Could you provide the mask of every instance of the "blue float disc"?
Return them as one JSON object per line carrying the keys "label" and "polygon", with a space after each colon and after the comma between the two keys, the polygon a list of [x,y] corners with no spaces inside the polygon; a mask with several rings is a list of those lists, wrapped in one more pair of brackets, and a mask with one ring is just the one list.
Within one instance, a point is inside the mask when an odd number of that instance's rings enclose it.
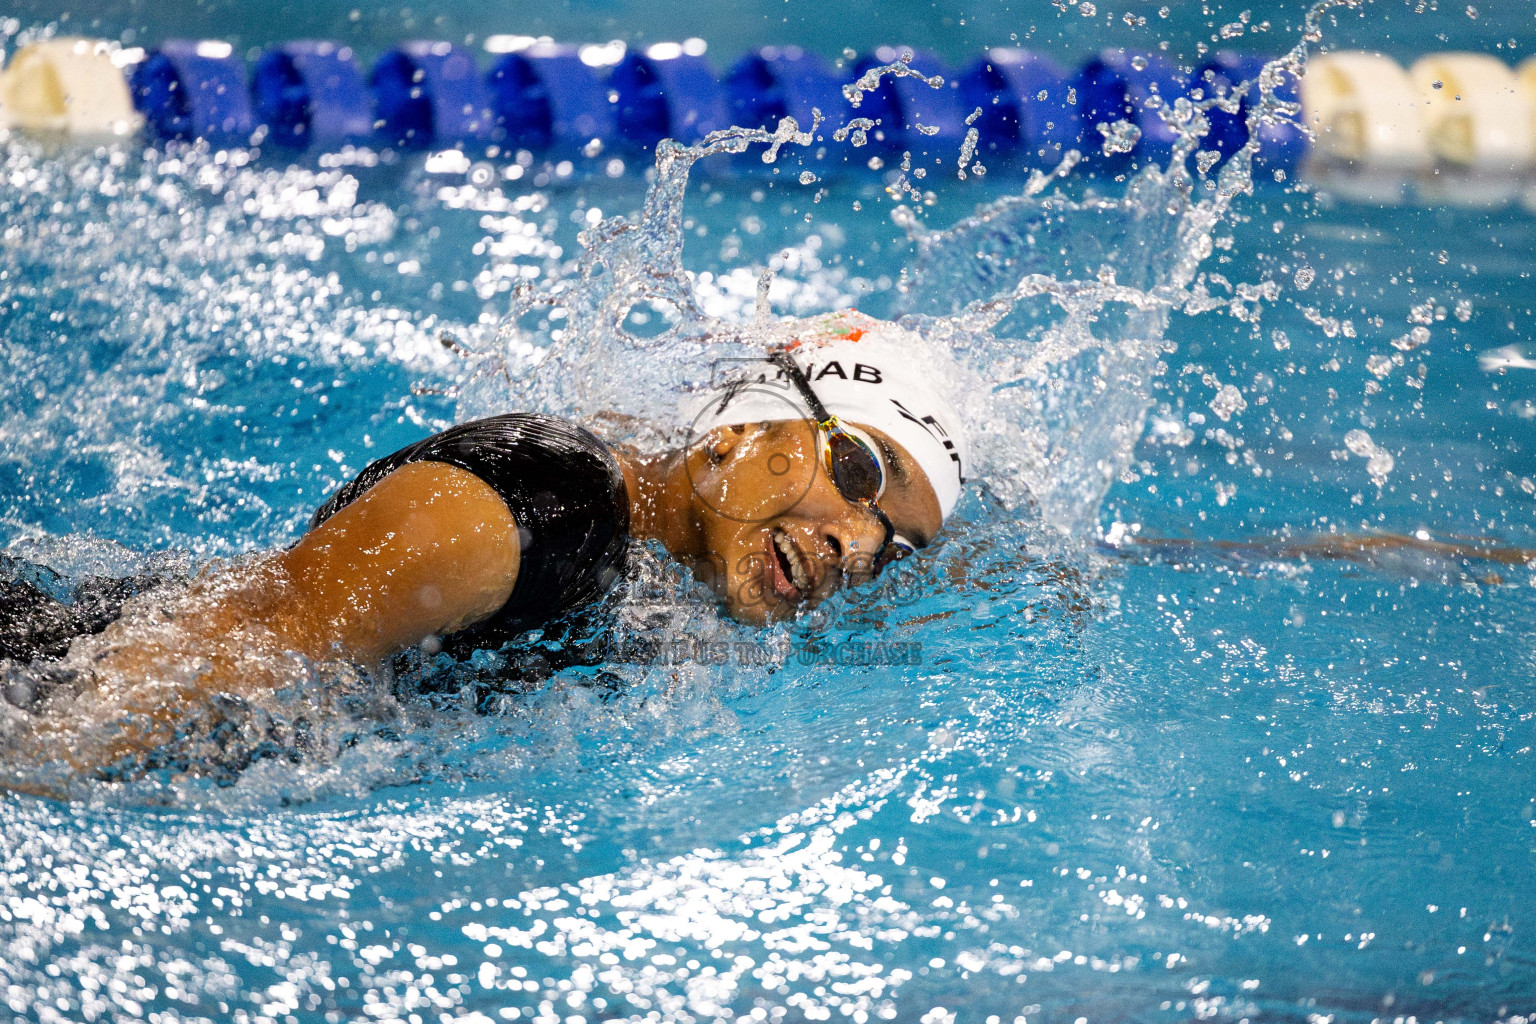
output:
{"label": "blue float disc", "polygon": [[269,127],[270,136],[277,144],[296,149],[330,149],[372,142],[374,122],[371,97],[353,60],[351,49],[329,41],[293,41],[269,49],[257,60],[250,85],[256,116]]}
{"label": "blue float disc", "polygon": [[[1247,119],[1251,105],[1258,97],[1257,81],[1266,63],[1261,57],[1222,51],[1196,69],[1192,87],[1202,89],[1207,97],[1234,89],[1244,81],[1253,83],[1244,94],[1239,112],[1231,113],[1215,107],[1207,112],[1211,127],[1206,146],[1220,152],[1224,158],[1229,157],[1248,141]],[[1262,126],[1259,148],[1254,161],[1258,165],[1289,169],[1298,163],[1306,153],[1309,141],[1299,125],[1292,123]],[[1294,75],[1285,74],[1276,92],[1278,98],[1292,103],[1299,102],[1299,85]]]}
{"label": "blue float disc", "polygon": [[135,103],[155,132],[165,138],[187,139],[202,138],[215,147],[249,145],[255,123],[245,80],[245,66],[228,44],[173,39],[150,51],[134,71],[129,84]]}
{"label": "blue float disc", "polygon": [[489,94],[472,54],[447,42],[418,41],[406,43],[384,55],[375,66],[370,80],[381,137],[389,144],[418,149],[459,144],[482,145],[490,140],[494,123]]}
{"label": "blue float disc", "polygon": [[581,61],[577,47],[543,43],[501,57],[486,78],[499,138],[504,138],[505,144],[538,148],[549,146],[577,147],[593,139],[609,141],[616,136],[607,91],[594,69]]}
{"label": "blue float disc", "polygon": [[614,67],[609,86],[618,94],[615,115],[617,132],[628,141],[643,148],[651,148],[664,137],[688,143],[696,142],[711,132],[730,126],[723,89],[704,57],[685,54],[660,56],[630,52]]}
{"label": "blue float disc", "polygon": [[1057,64],[1038,54],[1018,48],[995,48],[960,76],[961,105],[968,112],[980,107],[982,114],[976,121],[982,149],[1018,155],[1029,164],[1055,165],[1067,149],[1081,147],[1080,123],[1076,111],[1067,104],[1068,76]]}
{"label": "blue float disc", "polygon": [[727,75],[724,84],[733,122],[744,127],[761,127],[773,131],[784,116],[793,116],[802,130],[808,130],[813,122],[813,107],[836,123],[846,117],[849,107],[841,91],[841,83],[823,59],[798,47],[765,47],[738,60]]}
{"label": "blue float disc", "polygon": [[[969,111],[962,112],[958,83],[952,71],[932,52],[907,46],[882,46],[858,59],[849,79],[855,79],[874,67],[895,63],[904,50],[914,54],[908,66],[928,77],[937,76],[944,78],[944,85],[937,89],[912,76],[884,75],[877,89],[864,95],[858,108],[849,110],[847,116],[867,117],[881,122],[876,130],[890,148],[920,152],[941,148],[948,152],[956,151],[966,132],[965,117]],[[938,128],[939,132],[931,136],[918,130],[918,125]]]}
{"label": "blue float disc", "polygon": [[1148,103],[1156,97],[1169,107],[1188,91],[1186,84],[1171,65],[1160,56],[1136,54],[1122,49],[1109,49],[1088,63],[1074,79],[1082,137],[1086,152],[1098,152],[1103,140],[1097,124],[1125,120],[1141,130],[1140,140],[1131,156],[1162,162],[1170,156],[1178,135]]}

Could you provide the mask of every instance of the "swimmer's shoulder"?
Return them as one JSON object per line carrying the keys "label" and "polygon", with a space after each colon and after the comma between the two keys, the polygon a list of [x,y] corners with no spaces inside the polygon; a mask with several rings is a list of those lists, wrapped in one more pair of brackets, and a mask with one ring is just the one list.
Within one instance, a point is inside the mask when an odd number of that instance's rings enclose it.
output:
{"label": "swimmer's shoulder", "polygon": [[498,496],[510,514],[517,534],[520,556],[515,588],[490,622],[502,636],[539,626],[556,616],[597,599],[621,573],[626,562],[630,528],[628,488],[616,454],[591,431],[571,420],[539,413],[514,412],[474,420],[448,428],[374,462],[336,492],[311,518],[313,531],[403,467],[442,463],[470,473]]}

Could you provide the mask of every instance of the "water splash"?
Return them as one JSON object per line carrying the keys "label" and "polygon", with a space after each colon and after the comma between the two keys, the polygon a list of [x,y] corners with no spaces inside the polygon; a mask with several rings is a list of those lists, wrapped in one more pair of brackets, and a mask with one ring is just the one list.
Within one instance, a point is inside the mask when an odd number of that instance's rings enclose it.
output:
{"label": "water splash", "polygon": [[[1213,99],[1159,110],[1181,133],[1168,166],[1144,168],[1117,198],[1044,195],[1049,185],[1067,178],[1080,156],[1070,152],[1055,172],[1034,174],[1021,195],[990,204],[948,231],[929,231],[910,209],[897,213],[916,241],[919,256],[902,286],[902,322],[925,337],[935,385],[953,394],[975,429],[975,500],[951,532],[969,529],[1016,546],[1019,527],[1030,544],[1075,546],[1094,533],[1100,503],[1110,486],[1125,474],[1151,403],[1150,388],[1170,347],[1164,335],[1172,312],[1215,308],[1199,271],[1235,198],[1250,190],[1255,141],[1233,156],[1212,181],[1209,167],[1187,168],[1203,136]],[[785,146],[811,146],[821,123],[818,111],[809,130],[787,117],[773,130],[731,128],[692,148],[666,141],[656,148],[656,177],[637,216],[588,219],[571,264],[519,215],[538,212],[536,196],[522,209],[495,190],[444,191],[440,199],[505,223],[500,250],[474,285],[486,297],[510,290],[510,310],[457,386],[457,419],[503,411],[510,405],[580,418],[610,439],[656,448],[686,439],[678,405],[710,384],[717,359],[755,357],[793,327],[772,318],[773,274],[763,274],[736,312],[705,305],[706,292],[682,264],[684,207],[691,171],[701,160],[763,146],[762,159],[773,164]],[[194,156],[165,160],[137,186],[168,226],[183,200],[187,174],[218,198],[190,232],[146,234],[146,249],[175,234],[187,262],[207,260],[206,237],[237,239],[236,266],[271,268],[256,258],[315,261],[331,236],[364,248],[398,230],[387,207],[359,203],[355,173],[231,171]],[[211,311],[196,332],[211,337],[226,329],[229,298],[246,290],[212,287],[213,278],[177,268],[167,315],[185,316],[189,294],[205,296]],[[1311,30],[1294,51],[1266,69],[1249,116],[1251,139],[1265,122],[1297,113],[1274,97],[1282,75],[1300,70]],[[449,355],[424,325],[390,336],[399,359],[440,367]],[[257,744],[261,733],[324,711],[277,705],[242,735]],[[1256,321],[1266,287],[1240,284],[1232,304]],[[337,357],[373,354],[351,327],[336,335]],[[663,685],[662,674],[639,667],[625,685],[641,693]],[[1242,401],[1218,385],[1213,408],[1240,416]],[[316,747],[334,761],[358,737],[355,731]],[[473,325],[459,330],[470,346],[483,345],[489,330]],[[272,331],[273,312],[255,308],[240,315]],[[1328,0],[1314,8],[1309,27],[1330,7],[1355,6],[1355,0]],[[316,284],[300,272],[300,308]],[[548,271],[531,280],[523,271],[541,259]],[[113,197],[123,190],[113,178],[97,190]],[[271,218],[287,218],[283,230],[261,230]],[[40,195],[65,187],[56,182],[39,186]],[[324,287],[339,296],[339,284],[323,277]],[[642,616],[627,628],[643,633]],[[252,303],[268,295],[253,286]],[[120,399],[116,380],[105,391]]]}
{"label": "water splash", "polygon": [[911,50],[904,50],[894,62],[872,67],[856,80],[842,86],[843,95],[854,109],[860,108],[865,95],[877,91],[881,86],[881,81],[884,76],[917,78],[932,89],[941,89],[946,82],[941,75],[927,76],[909,66],[915,55]]}
{"label": "water splash", "polygon": [[[1034,198],[1053,180],[1063,177],[1080,158],[1074,151],[1051,176],[1036,172],[1023,195],[994,202],[946,232],[912,231],[920,255],[906,286],[906,324],[947,344],[988,385],[970,400],[967,414],[982,425],[986,483],[1012,507],[1031,502],[1063,537],[1091,534],[1104,493],[1127,469],[1132,450],[1143,433],[1152,380],[1164,370],[1159,358],[1172,349],[1164,337],[1170,314],[1225,307],[1257,327],[1263,303],[1279,296],[1274,282],[1238,283],[1231,300],[1212,300],[1199,272],[1236,197],[1252,193],[1252,170],[1265,126],[1299,119],[1299,106],[1276,95],[1287,76],[1299,76],[1327,10],[1361,6],[1361,0],[1326,0],[1313,6],[1295,48],[1263,68],[1247,118],[1249,138],[1211,180],[1209,163],[1191,174],[1187,164],[1210,127],[1206,112],[1219,105],[1229,110],[1245,86],[1197,102],[1182,98],[1155,111],[1179,133],[1168,165],[1144,167],[1119,199]],[[1230,395],[1219,403],[1229,415],[1241,411]],[[1106,127],[1106,149],[1116,131]],[[1195,183],[1211,194],[1200,198]]]}
{"label": "water splash", "polygon": [[[347,676],[319,666],[266,707],[219,723],[232,750],[264,751],[231,786],[166,773],[126,788],[123,799],[167,805],[170,814],[117,809],[106,786],[84,793],[99,806],[6,803],[5,984],[15,1013],[176,1017],[195,999],[225,1015],[357,1015],[565,1013],[710,1019],[752,1013],[948,1019],[953,1013],[1158,1018],[1160,1004],[1234,1020],[1318,998],[1318,1014],[1379,1011],[1380,991],[1393,986],[1398,1014],[1439,1014],[1450,999],[1491,1020],[1521,966],[1496,924],[1506,907],[1518,923],[1518,887],[1500,884],[1521,853],[1525,820],[1474,836],[1508,857],[1457,858],[1437,892],[1464,892],[1470,919],[1426,915],[1400,893],[1422,867],[1417,828],[1460,819],[1473,804],[1435,798],[1479,784],[1504,793],[1509,774],[1483,775],[1468,749],[1499,759],[1524,721],[1457,677],[1438,688],[1332,674],[1338,624],[1312,657],[1240,618],[1241,637],[1181,634],[1184,615],[1143,594],[1118,650],[1104,645],[1115,624],[1072,557],[1042,562],[1031,505],[1052,530],[1086,532],[1140,419],[1175,316],[1273,301],[1265,282],[1223,290],[1208,269],[1222,217],[1198,227],[1232,179],[1190,150],[1186,162],[1132,179],[1123,197],[1084,196],[1063,168],[944,232],[901,214],[923,253],[906,283],[904,310],[973,395],[986,460],[968,502],[904,594],[880,588],[843,595],[803,632],[732,633],[676,569],[646,551],[616,599],[622,638],[665,629],[762,646],[761,665],[653,665],[617,658],[517,690],[509,663],[447,665],[423,654],[400,681],[433,689],[431,715],[376,688],[383,710],[339,713],[307,700]],[[488,192],[455,197],[502,250],[463,275],[470,290],[494,299],[539,268],[547,284],[517,292],[501,346],[468,365],[458,416],[544,402],[553,410],[635,407],[651,422],[604,427],[614,437],[661,436],[694,371],[668,362],[761,347],[786,309],[784,276],[746,268],[676,288],[683,223],[644,239],[643,221],[584,220],[599,267],[566,263],[535,219]],[[354,284],[301,314],[265,312],[240,364],[263,349],[297,360],[311,329],[370,360],[393,339],[415,374],[446,382],[435,331],[409,319],[354,332],[371,307],[348,299]],[[1319,774],[1255,795],[1246,756],[1367,748],[1376,722],[1389,749],[1407,721],[1441,746],[1413,745],[1372,773]],[[1423,995],[1381,942],[1322,979],[1291,938],[1353,929],[1364,905],[1372,935],[1422,940],[1453,977]],[[802,663],[791,645],[848,632],[853,624],[923,642],[929,666],[876,673]],[[164,392],[124,390],[162,417],[195,397],[217,404],[220,388],[177,394],[172,369],[205,373],[214,317],[187,317],[164,326]],[[309,214],[281,221],[283,256],[258,252],[243,276],[215,261],[209,281],[272,282],[298,301],[324,294],[318,284],[292,284],[311,252]],[[143,475],[123,475],[128,493],[151,494],[161,479],[196,485],[206,466],[141,436]],[[138,278],[116,284],[197,310],[196,276],[165,271],[146,239]],[[1387,820],[1356,855],[1336,844],[1321,872],[1296,870],[1315,834],[1359,836],[1365,811]],[[1346,618],[1331,593],[1327,613],[1387,647],[1418,631],[1403,612]],[[1380,787],[1435,811],[1404,823],[1361,799],[1335,810],[1327,795]],[[203,206],[170,194],[157,201],[185,216],[149,220],[196,255]],[[1215,417],[1241,418],[1237,379],[1196,371]],[[79,573],[114,565],[121,553],[66,546]],[[1212,731],[1212,699],[1254,721],[1245,732]],[[1292,901],[1253,889],[1253,867],[1282,876]],[[1178,642],[1213,658],[1211,677],[1184,672]],[[264,453],[261,465],[291,491],[293,456]],[[469,345],[490,342],[498,323],[448,324]],[[1323,606],[1289,591],[1288,631]],[[1481,974],[1450,952],[1461,942],[1492,951]],[[1347,435],[1352,468],[1370,464],[1374,440]],[[45,532],[24,549],[35,560],[64,565]],[[1419,622],[1445,632],[1456,615],[1436,600]],[[474,716],[466,706],[495,686],[496,716]],[[277,396],[293,390],[297,367],[263,382]],[[404,409],[348,417],[378,431]],[[1492,603],[1477,602],[1466,625],[1482,636]],[[1188,692],[1187,718],[1149,713]],[[1231,829],[1268,811],[1278,829]],[[1231,759],[1196,759],[1200,746],[1229,746]],[[1155,651],[1143,673],[1130,649]],[[1211,880],[1241,862],[1236,883]],[[1447,648],[1425,643],[1431,666]]]}

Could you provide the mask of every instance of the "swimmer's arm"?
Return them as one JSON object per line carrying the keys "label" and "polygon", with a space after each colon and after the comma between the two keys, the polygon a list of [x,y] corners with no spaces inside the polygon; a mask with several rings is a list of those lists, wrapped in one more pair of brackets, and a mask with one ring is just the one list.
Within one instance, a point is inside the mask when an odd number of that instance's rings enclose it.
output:
{"label": "swimmer's arm", "polygon": [[275,559],[276,578],[281,581],[283,608],[274,608],[269,625],[295,650],[317,659],[341,656],[370,666],[432,635],[445,635],[484,620],[506,603],[521,566],[518,527],[502,498],[486,483],[466,470],[442,463],[418,462],[397,469]]}
{"label": "swimmer's arm", "polygon": [[451,633],[486,619],[508,600],[521,566],[518,528],[502,497],[473,473],[444,463],[420,462],[398,468],[285,551],[201,578],[184,594],[168,601],[158,622],[128,615],[105,632],[106,649],[90,666],[100,682],[123,688],[165,677],[177,663],[204,666],[198,690],[249,693],[286,683],[283,671],[261,672],[250,656],[295,653],[316,661],[341,659],[372,666],[430,635]]}
{"label": "swimmer's arm", "polygon": [[517,526],[503,501],[487,484],[465,470],[439,463],[415,463],[399,468],[283,553],[205,576],[151,614],[121,618],[98,639],[103,649],[89,661],[93,686],[63,715],[41,717],[27,740],[35,748],[29,758],[40,763],[60,758],[82,771],[106,767],[169,743],[186,714],[217,691],[250,697],[295,682],[294,652],[317,661],[341,658],[371,666],[432,634],[445,634],[486,619],[505,603],[516,581],[521,557]]}

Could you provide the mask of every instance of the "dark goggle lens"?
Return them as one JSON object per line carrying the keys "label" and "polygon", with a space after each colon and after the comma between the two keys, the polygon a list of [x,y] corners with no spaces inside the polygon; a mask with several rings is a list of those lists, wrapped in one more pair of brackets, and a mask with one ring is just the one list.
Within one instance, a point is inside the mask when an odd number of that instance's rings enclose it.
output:
{"label": "dark goggle lens", "polygon": [[849,434],[838,432],[828,436],[833,481],[840,493],[847,499],[854,502],[874,501],[879,495],[883,479],[881,468],[874,454],[855,438]]}

